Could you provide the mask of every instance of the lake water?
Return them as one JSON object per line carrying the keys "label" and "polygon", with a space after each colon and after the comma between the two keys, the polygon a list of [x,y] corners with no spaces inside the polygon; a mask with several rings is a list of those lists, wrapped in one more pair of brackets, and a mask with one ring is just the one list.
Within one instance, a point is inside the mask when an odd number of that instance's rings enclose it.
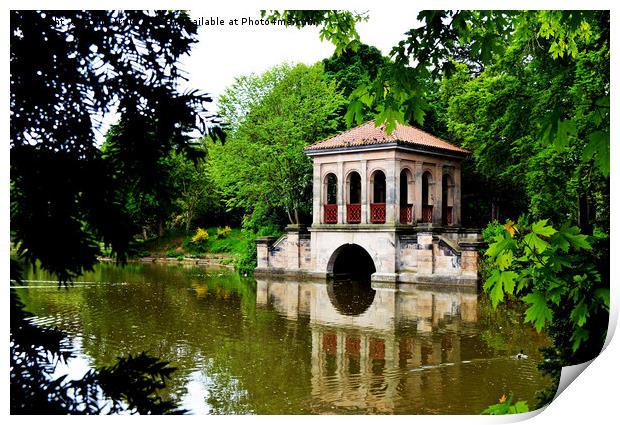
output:
{"label": "lake water", "polygon": [[[176,265],[130,264],[123,268],[103,263],[67,289],[59,288],[51,277],[39,271],[28,271],[26,286],[17,290],[28,311],[35,314],[34,321],[42,326],[64,329],[75,358],[57,371],[78,379],[90,367],[108,366],[119,356],[144,352],[168,361],[178,369],[168,385],[169,395],[194,414],[351,414],[374,413],[418,414],[477,414],[505,394],[514,394],[514,400],[526,400],[533,409],[536,391],[546,389],[550,383],[536,368],[541,359],[538,348],[549,344],[546,338],[522,323],[522,308],[501,306],[494,312],[484,295],[461,288],[415,286],[408,292],[366,288],[347,283],[306,282],[246,279],[228,270]],[[520,361],[514,355],[522,349],[530,356]]]}

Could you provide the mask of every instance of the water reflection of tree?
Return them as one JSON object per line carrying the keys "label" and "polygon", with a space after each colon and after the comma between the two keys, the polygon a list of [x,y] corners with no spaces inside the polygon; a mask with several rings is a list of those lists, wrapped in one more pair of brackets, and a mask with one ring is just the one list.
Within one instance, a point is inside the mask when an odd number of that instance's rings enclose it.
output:
{"label": "water reflection of tree", "polygon": [[[219,271],[213,272],[200,268],[137,266],[121,271],[114,267],[102,265],[95,272],[84,276],[84,281],[130,282],[126,285],[94,285],[88,288],[74,288],[61,295],[38,290],[28,291],[25,296],[29,308],[38,314],[69,304],[80,316],[74,322],[83,323],[79,333],[86,336],[83,341],[83,352],[91,358],[95,366],[112,364],[117,355],[142,351],[161,358],[177,359],[171,363],[180,370],[170,378],[168,390],[178,401],[185,395],[190,372],[198,370],[209,377],[209,401],[216,412],[227,413],[243,413],[251,411],[265,413],[296,412],[288,409],[287,397],[309,398],[309,334],[298,327],[304,323],[293,326],[273,311],[256,308],[256,291],[254,281],[241,278],[236,274]],[[199,297],[191,283],[204,286],[206,292]],[[218,401],[229,400],[228,406]]]}
{"label": "water reflection of tree", "polygon": [[541,360],[542,358],[537,348],[549,344],[549,339],[543,334],[538,334],[532,326],[524,325],[523,320],[525,309],[523,304],[516,302],[507,303],[498,307],[493,309],[488,297],[482,296],[479,299],[480,313],[479,320],[482,327],[481,337],[491,351],[495,355],[514,355],[522,349],[530,355]]}

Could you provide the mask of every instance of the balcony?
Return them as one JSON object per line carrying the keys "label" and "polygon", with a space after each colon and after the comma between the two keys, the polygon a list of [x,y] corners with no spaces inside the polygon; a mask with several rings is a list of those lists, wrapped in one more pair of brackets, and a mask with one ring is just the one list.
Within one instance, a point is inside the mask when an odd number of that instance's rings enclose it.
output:
{"label": "balcony", "polygon": [[347,223],[354,224],[360,223],[361,221],[361,204],[347,204]]}
{"label": "balcony", "polygon": [[338,221],[338,205],[336,204],[325,204],[324,207],[324,217],[323,222],[328,224],[337,223]]}
{"label": "balcony", "polygon": [[433,206],[431,205],[423,205],[422,208],[422,222],[425,223],[432,223],[433,219]]}
{"label": "balcony", "polygon": [[370,219],[371,223],[385,223],[386,217],[386,203],[370,203]]}
{"label": "balcony", "polygon": [[407,204],[405,205],[401,205],[400,208],[400,223],[403,224],[412,224],[413,220],[413,205],[411,204]]}
{"label": "balcony", "polygon": [[452,207],[450,206],[446,207],[442,218],[442,224],[445,225],[451,226],[453,222],[452,215]]}

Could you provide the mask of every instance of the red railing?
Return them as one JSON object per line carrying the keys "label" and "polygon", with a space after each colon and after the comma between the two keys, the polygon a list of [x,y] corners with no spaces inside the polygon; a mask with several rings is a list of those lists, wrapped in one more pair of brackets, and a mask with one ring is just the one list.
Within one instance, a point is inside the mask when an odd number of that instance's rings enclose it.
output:
{"label": "red railing", "polygon": [[347,204],[347,223],[360,223],[361,221],[361,204]]}
{"label": "red railing", "polygon": [[338,205],[336,204],[325,204],[324,207],[324,223],[337,223],[338,221]]}
{"label": "red railing", "polygon": [[401,205],[400,208],[400,220],[401,224],[411,224],[413,220],[412,209],[412,204],[408,204],[406,205]]}
{"label": "red railing", "polygon": [[445,207],[445,215],[443,218],[443,224],[446,225],[452,225],[452,207]]}
{"label": "red railing", "polygon": [[426,205],[422,205],[422,222],[427,223],[432,223],[432,214],[433,206]]}
{"label": "red railing", "polygon": [[370,219],[371,223],[385,223],[386,217],[386,203],[377,203],[375,204],[370,204]]}

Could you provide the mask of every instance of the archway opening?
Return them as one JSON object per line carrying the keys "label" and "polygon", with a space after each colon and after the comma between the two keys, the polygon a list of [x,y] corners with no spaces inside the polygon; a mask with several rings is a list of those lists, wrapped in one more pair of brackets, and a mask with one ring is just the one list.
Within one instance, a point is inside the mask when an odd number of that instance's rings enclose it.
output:
{"label": "archway opening", "polygon": [[376,270],[373,260],[366,250],[359,245],[351,244],[344,244],[333,253],[328,265],[328,274],[332,277],[327,288],[329,297],[333,305],[343,315],[359,315],[366,311],[373,301],[375,293],[370,284],[371,276]]}
{"label": "archway opening", "polygon": [[372,201],[370,205],[370,219],[371,223],[385,223],[386,219],[386,177],[382,170],[377,170],[371,175]]}
{"label": "archway opening", "polygon": [[444,174],[442,177],[442,225],[453,225],[453,190],[454,186],[452,178],[449,174]]}
{"label": "archway opening", "polygon": [[347,223],[361,223],[361,176],[356,172],[351,172],[347,178],[348,193],[346,215]]}
{"label": "archway opening", "polygon": [[325,204],[329,204],[331,205],[337,203],[337,178],[335,174],[329,173],[326,177],[326,184],[327,186]]}
{"label": "archway opening", "polygon": [[433,212],[432,213],[433,206],[429,203],[431,202],[430,195],[430,186],[432,182],[432,177],[429,171],[425,171],[422,176],[422,221],[425,223],[432,223],[432,218]]}
{"label": "archway opening", "polygon": [[372,179],[373,193],[373,203],[381,204],[386,202],[386,179],[385,175],[382,170],[378,170],[373,173]]}
{"label": "archway opening", "polygon": [[412,183],[411,174],[408,169],[403,169],[400,174],[400,224],[411,224],[413,221],[413,210],[412,197],[409,192],[411,191],[412,187]]}
{"label": "archway opening", "polygon": [[328,267],[328,274],[335,279],[349,279],[369,282],[371,276],[376,270],[373,259],[364,248],[355,244],[345,244],[336,249],[329,260]]}
{"label": "archway opening", "polygon": [[323,201],[323,223],[338,223],[338,213],[337,196],[338,192],[337,183],[337,178],[335,174],[330,173],[324,178]]}

